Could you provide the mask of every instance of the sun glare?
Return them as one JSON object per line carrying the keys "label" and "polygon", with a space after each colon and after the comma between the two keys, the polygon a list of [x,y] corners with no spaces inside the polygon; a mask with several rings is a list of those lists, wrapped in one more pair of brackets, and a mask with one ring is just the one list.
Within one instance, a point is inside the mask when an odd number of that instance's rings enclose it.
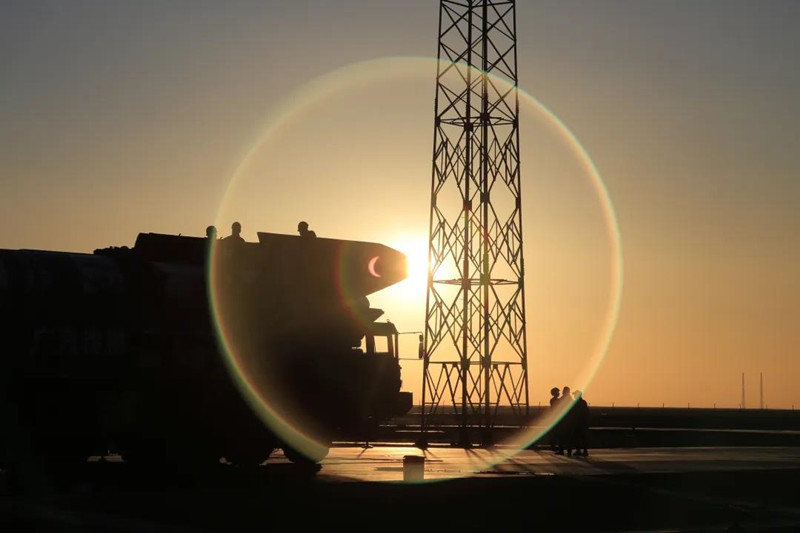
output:
{"label": "sun glare", "polygon": [[407,293],[409,298],[420,299],[424,300],[427,285],[428,269],[428,242],[426,238],[408,238],[395,241],[390,246],[406,255],[408,262],[408,277],[399,284],[402,288],[403,294]]}

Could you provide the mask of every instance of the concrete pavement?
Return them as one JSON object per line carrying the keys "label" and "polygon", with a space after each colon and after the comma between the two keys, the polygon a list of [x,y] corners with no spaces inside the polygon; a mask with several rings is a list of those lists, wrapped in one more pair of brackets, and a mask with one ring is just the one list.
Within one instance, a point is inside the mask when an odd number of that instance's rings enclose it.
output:
{"label": "concrete pavement", "polygon": [[[424,458],[424,481],[438,481],[456,478],[561,475],[574,476],[756,470],[800,468],[800,448],[762,447],[719,448],[715,447],[612,449],[590,450],[589,457],[558,456],[546,449],[514,451],[510,449],[456,448],[447,446],[431,447],[424,451],[414,447],[375,445],[370,448],[348,445],[335,447],[322,462],[318,477],[331,481],[407,482],[409,470],[417,468],[403,460],[408,456]],[[270,461],[277,462],[285,461],[278,451]]]}

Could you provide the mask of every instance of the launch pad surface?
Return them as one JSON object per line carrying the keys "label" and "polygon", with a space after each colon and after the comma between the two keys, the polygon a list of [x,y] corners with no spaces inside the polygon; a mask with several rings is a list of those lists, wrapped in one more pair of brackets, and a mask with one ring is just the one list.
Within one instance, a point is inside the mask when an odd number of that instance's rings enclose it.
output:
{"label": "launch pad surface", "polygon": [[558,456],[548,449],[529,449],[507,457],[507,451],[477,448],[430,447],[424,451],[414,447],[382,444],[370,447],[349,443],[335,446],[318,469],[301,468],[276,452],[264,465],[248,472],[226,464],[207,472],[183,473],[134,470],[114,456],[98,463],[94,457],[79,480],[42,494],[0,496],[0,525],[3,530],[68,531],[267,531],[280,527],[372,528],[381,531],[486,531],[496,528],[520,527],[571,531],[734,531],[737,525],[744,531],[800,531],[800,494],[794,489],[800,480],[800,447],[743,447],[604,449],[591,450],[588,457]]}
{"label": "launch pad surface", "polygon": [[424,451],[414,447],[377,445],[370,448],[348,446],[334,447],[322,464],[318,476],[321,481],[361,481],[395,483],[403,483],[407,468],[404,457],[424,457],[424,482],[438,482],[461,478],[493,478],[551,476],[601,476],[625,474],[652,474],[726,471],[800,469],[800,448],[758,447],[701,447],[667,448],[612,449],[590,450],[589,457],[558,455],[547,449],[529,449],[516,452],[500,448],[477,448],[466,449],[447,446],[431,447]]}

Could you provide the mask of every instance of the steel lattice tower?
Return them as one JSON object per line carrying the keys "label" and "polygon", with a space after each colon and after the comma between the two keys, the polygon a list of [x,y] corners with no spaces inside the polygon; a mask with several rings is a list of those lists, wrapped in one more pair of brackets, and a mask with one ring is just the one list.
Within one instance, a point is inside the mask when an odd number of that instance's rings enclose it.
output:
{"label": "steel lattice tower", "polygon": [[422,440],[426,443],[426,433],[433,414],[456,414],[459,421],[460,444],[470,445],[476,429],[484,445],[491,442],[499,406],[509,405],[517,415],[528,415],[528,388],[520,173],[515,0],[440,0],[429,244],[429,274],[427,294],[422,401]]}

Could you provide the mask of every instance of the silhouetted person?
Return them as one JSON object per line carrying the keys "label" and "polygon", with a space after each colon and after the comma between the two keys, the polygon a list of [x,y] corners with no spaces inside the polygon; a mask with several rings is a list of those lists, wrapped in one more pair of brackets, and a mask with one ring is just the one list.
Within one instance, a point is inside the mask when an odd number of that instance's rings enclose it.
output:
{"label": "silhouetted person", "polygon": [[570,387],[566,386],[562,388],[561,395],[557,402],[559,413],[561,413],[561,419],[557,425],[558,447],[556,454],[563,455],[565,450],[571,457],[574,446],[574,419],[571,408],[573,401]]}
{"label": "silhouetted person", "polygon": [[576,391],[574,395],[575,401],[570,415],[573,421],[573,434],[575,454],[581,456],[588,456],[589,409],[588,404],[582,395],[582,391]]}
{"label": "silhouetted person", "polygon": [[245,248],[245,241],[241,235],[242,225],[236,220],[231,226],[231,234],[219,240],[216,246],[214,263],[217,272],[215,276],[218,280],[220,290],[219,295],[221,301],[229,302],[242,300],[248,289],[243,271],[241,267]]}
{"label": "silhouetted person", "polygon": [[[552,413],[553,412],[554,414],[558,406],[559,397],[560,393],[560,388],[554,387],[550,390],[551,396],[549,402]],[[558,429],[557,424],[554,423],[554,425],[550,432],[550,444],[551,450],[556,451],[558,448],[559,439],[557,431]]]}
{"label": "silhouetted person", "polygon": [[223,238],[219,241],[220,255],[220,272],[223,277],[227,277],[229,284],[233,282],[233,275],[236,270],[234,267],[239,261],[245,241],[241,236],[241,224],[237,221],[231,225],[231,235]]}
{"label": "silhouetted person", "polygon": [[560,392],[560,388],[554,387],[550,390],[551,395],[550,402],[549,400],[550,406],[551,408],[555,408],[559,399]]}
{"label": "silhouetted person", "polygon": [[232,232],[230,236],[224,238],[223,240],[227,243],[234,242],[239,243],[243,243],[245,242],[241,235],[241,224],[237,221],[232,224],[231,229]]}
{"label": "silhouetted person", "polygon": [[206,228],[206,250],[204,256],[205,261],[207,262],[210,260],[212,252],[217,240],[217,231],[215,226],[211,225]]}
{"label": "silhouetted person", "polygon": [[298,225],[298,232],[301,237],[312,238],[316,238],[316,233],[312,230],[310,230],[307,222],[301,221]]}

